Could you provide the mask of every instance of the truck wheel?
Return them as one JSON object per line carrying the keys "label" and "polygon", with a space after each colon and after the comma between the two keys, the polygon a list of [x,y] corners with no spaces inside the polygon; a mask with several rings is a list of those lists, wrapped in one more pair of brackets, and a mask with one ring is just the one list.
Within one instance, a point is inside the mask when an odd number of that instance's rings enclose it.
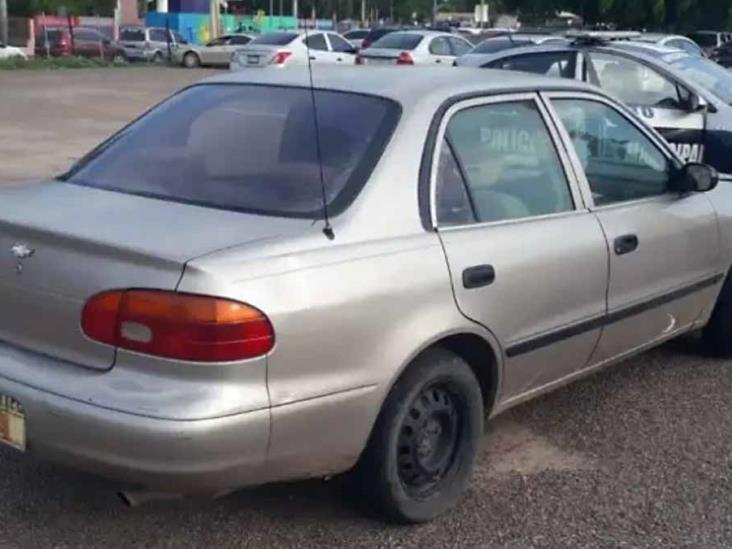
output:
{"label": "truck wheel", "polygon": [[721,292],[709,322],[702,332],[702,342],[705,350],[714,355],[727,357],[732,356],[732,278],[728,277]]}
{"label": "truck wheel", "polygon": [[484,414],[483,401],[479,383],[471,369],[459,356],[444,350],[432,349],[420,356],[404,373],[391,390],[381,410],[367,445],[355,472],[359,493],[373,510],[395,522],[416,523],[429,521],[451,507],[459,497],[471,475],[483,430]]}
{"label": "truck wheel", "polygon": [[188,52],[183,58],[183,65],[187,68],[195,68],[200,66],[200,60],[198,56],[192,52]]}

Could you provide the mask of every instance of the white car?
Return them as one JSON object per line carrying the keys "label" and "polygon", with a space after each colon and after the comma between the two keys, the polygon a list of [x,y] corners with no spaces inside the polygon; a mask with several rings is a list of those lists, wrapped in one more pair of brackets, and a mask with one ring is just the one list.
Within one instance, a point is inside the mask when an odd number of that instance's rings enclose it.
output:
{"label": "white car", "polygon": [[367,49],[361,51],[356,63],[363,65],[409,65],[442,64],[446,66],[452,66],[456,58],[465,54],[474,47],[469,41],[457,35],[443,32],[418,30],[420,31],[401,31],[389,33],[378,40]]}
{"label": "white car", "polygon": [[2,60],[19,57],[24,60],[27,60],[27,55],[20,49],[16,47],[10,46],[0,42],[0,60]]}
{"label": "white car", "polygon": [[256,38],[236,52],[232,57],[230,65],[230,70],[240,70],[249,68],[282,67],[308,64],[308,56],[311,63],[315,65],[328,64],[354,65],[356,57],[356,50],[353,45],[340,35],[334,32],[313,30],[311,31],[287,31],[267,33]]}
{"label": "white car", "polygon": [[701,56],[705,56],[703,49],[695,42],[689,38],[680,35],[676,35],[655,33],[644,33],[633,39],[634,41],[658,45],[663,47],[676,49],[684,51],[690,55]]}

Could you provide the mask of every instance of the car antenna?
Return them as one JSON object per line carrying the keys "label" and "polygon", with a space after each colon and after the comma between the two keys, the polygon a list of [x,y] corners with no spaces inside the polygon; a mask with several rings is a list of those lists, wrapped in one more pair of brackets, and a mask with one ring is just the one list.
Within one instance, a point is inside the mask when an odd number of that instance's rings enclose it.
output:
{"label": "car antenna", "polygon": [[329,240],[333,240],[335,236],[329,217],[327,196],[321,146],[316,97],[315,93],[312,66],[312,60],[310,52],[309,39],[307,24],[307,20],[305,20],[305,40],[309,81],[310,94],[313,112],[316,152],[318,163],[321,192],[323,216],[325,225],[323,229],[323,233]]}

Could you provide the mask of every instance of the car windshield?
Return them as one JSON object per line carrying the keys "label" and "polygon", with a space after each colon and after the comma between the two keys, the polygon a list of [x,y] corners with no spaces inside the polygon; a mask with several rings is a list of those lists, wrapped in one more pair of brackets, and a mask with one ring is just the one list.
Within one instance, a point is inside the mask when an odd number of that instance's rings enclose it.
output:
{"label": "car windshield", "polygon": [[288,44],[298,37],[298,33],[284,32],[275,32],[262,35],[249,42],[252,45],[273,45],[282,46]]}
{"label": "car windshield", "polygon": [[694,56],[684,56],[671,63],[673,67],[680,71],[694,82],[713,94],[726,103],[732,105],[732,73],[719,65],[705,58]]}
{"label": "car windshield", "polygon": [[703,47],[716,47],[718,42],[717,41],[717,34],[713,33],[707,33],[701,32],[699,33],[695,33],[690,36],[697,44]]}
{"label": "car windshield", "polygon": [[393,32],[384,36],[372,44],[372,48],[407,50],[414,50],[420,43],[423,39],[422,35],[414,33],[409,33]]}
{"label": "car windshield", "polygon": [[325,197],[334,215],[346,208],[364,185],[381,154],[397,122],[400,110],[397,104],[384,98],[321,90],[315,90],[319,141],[315,139],[313,99],[310,89],[254,85],[209,84],[192,87],[174,96],[95,149],[61,178],[72,183],[115,191],[217,208],[288,217],[320,217],[323,207],[320,157],[325,184]]}

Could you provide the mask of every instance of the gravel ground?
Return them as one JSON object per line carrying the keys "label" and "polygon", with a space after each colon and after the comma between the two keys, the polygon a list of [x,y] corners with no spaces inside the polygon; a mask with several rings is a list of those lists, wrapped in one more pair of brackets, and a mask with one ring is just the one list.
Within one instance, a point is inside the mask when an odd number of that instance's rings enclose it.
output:
{"label": "gravel ground", "polygon": [[[115,484],[27,458],[11,450],[0,449],[0,547],[181,547],[185,546],[324,547],[620,547],[732,547],[732,406],[732,363],[703,357],[691,338],[670,344],[508,412],[489,424],[480,463],[468,492],[454,512],[426,526],[395,528],[366,517],[344,496],[340,481],[292,483],[243,491],[217,501],[156,502],[131,510],[118,503]],[[80,72],[27,74],[0,75],[0,182],[14,176],[43,175],[49,166],[61,165],[90,140],[91,144],[157,99],[203,74],[169,70],[151,74],[149,68],[91,73],[94,103],[72,101],[75,79],[88,78]],[[29,137],[48,130],[47,117],[51,115],[66,137],[61,145],[49,140],[45,157]],[[33,109],[25,91],[30,87],[53,104],[68,103],[59,113],[44,106]]]}

